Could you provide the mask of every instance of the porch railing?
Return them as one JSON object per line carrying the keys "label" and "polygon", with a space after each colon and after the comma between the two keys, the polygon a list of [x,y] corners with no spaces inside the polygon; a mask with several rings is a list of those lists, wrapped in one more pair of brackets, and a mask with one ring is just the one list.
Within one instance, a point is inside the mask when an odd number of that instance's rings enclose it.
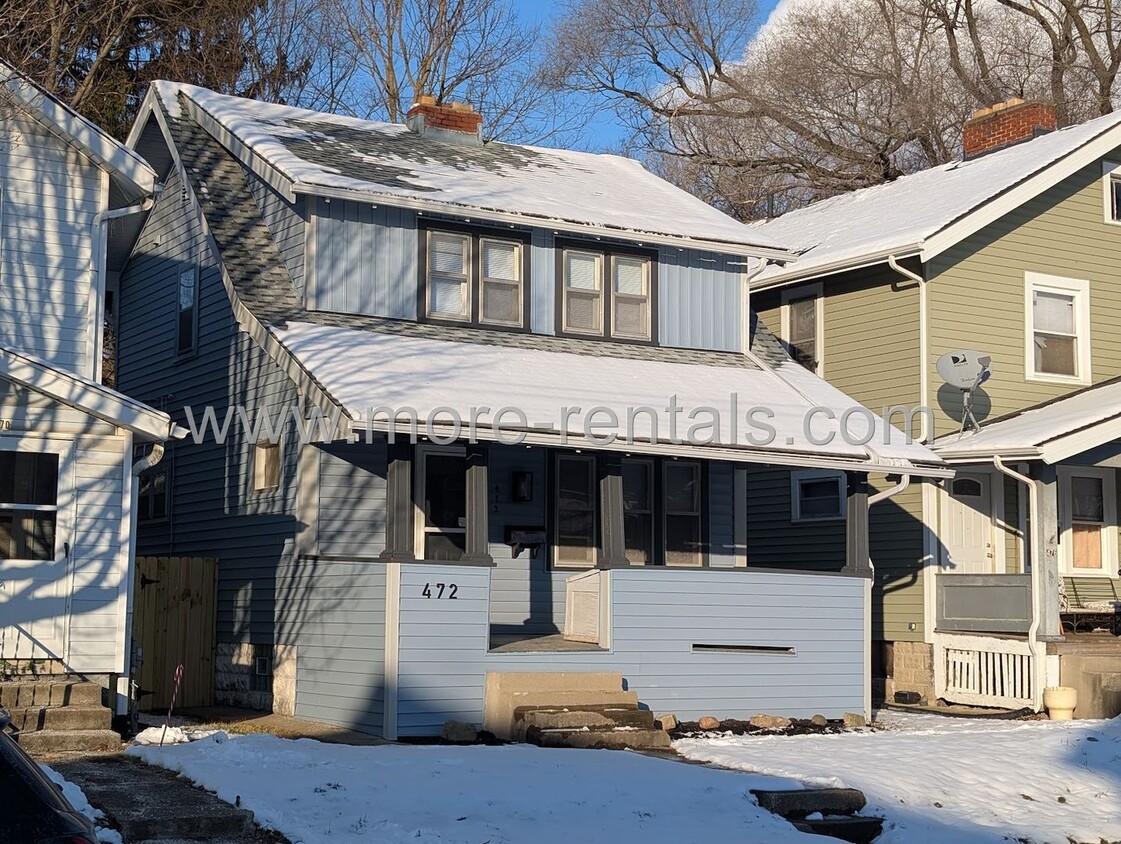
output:
{"label": "porch railing", "polygon": [[961,634],[935,633],[934,641],[935,695],[952,703],[1013,709],[1033,706],[1033,656],[1027,639]]}

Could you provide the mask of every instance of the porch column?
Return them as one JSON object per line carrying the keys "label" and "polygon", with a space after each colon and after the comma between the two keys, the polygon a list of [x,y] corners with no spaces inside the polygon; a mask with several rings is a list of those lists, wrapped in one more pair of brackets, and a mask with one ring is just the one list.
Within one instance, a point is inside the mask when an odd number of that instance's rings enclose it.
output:
{"label": "porch column", "polygon": [[489,450],[486,445],[477,443],[466,446],[466,550],[461,562],[477,565],[493,565],[493,559],[489,552],[489,537],[488,464]]}
{"label": "porch column", "polygon": [[1033,547],[1031,553],[1031,566],[1040,565],[1038,579],[1043,593],[1035,599],[1039,614],[1038,639],[1063,639],[1060,623],[1059,578],[1059,535],[1057,467],[1043,464],[1034,472],[1039,512],[1039,529],[1036,541],[1039,547]]}
{"label": "porch column", "polygon": [[413,505],[411,487],[413,467],[413,447],[407,443],[388,443],[388,454],[386,502],[386,545],[379,558],[388,562],[415,562],[413,518]]}
{"label": "porch column", "polygon": [[600,507],[600,526],[601,544],[598,568],[607,568],[630,565],[625,552],[623,483],[622,472],[622,455],[615,453],[605,454],[597,463],[599,467]]}
{"label": "porch column", "polygon": [[869,539],[869,513],[867,477],[864,473],[848,472],[847,477],[846,559],[844,571],[867,576],[871,574]]}

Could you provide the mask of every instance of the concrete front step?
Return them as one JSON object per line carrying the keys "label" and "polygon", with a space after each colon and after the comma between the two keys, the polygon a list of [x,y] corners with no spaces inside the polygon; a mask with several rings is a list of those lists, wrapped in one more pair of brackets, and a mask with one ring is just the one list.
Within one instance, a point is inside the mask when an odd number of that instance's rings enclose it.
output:
{"label": "concrete front step", "polygon": [[524,741],[527,730],[533,728],[542,730],[557,729],[608,729],[616,727],[628,727],[642,729],[659,729],[652,712],[634,707],[606,706],[576,706],[569,707],[530,708],[520,707],[514,713],[514,734],[516,739]]}
{"label": "concrete front step", "polygon": [[633,750],[669,750],[671,746],[670,738],[664,730],[658,729],[615,728],[603,729],[550,729],[544,730],[534,727],[526,730],[526,741],[541,747],[551,748],[606,749]]}
{"label": "concrete front step", "polygon": [[28,732],[39,730],[109,730],[112,723],[112,713],[108,708],[100,706],[50,706],[9,710],[12,725],[18,730]]}
{"label": "concrete front step", "polygon": [[0,683],[0,707],[8,709],[25,709],[35,707],[60,706],[102,706],[103,689],[99,684],[77,681],[40,681],[10,681]]}
{"label": "concrete front step", "polygon": [[812,788],[800,790],[766,790],[758,789],[750,791],[757,799],[760,807],[788,819],[796,818],[801,819],[817,811],[824,815],[854,815],[866,806],[866,798],[860,790],[848,788]]}
{"label": "concrete front step", "polygon": [[49,729],[17,733],[15,737],[19,744],[29,753],[37,755],[71,752],[97,752],[119,750],[121,746],[121,737],[115,732],[108,729],[80,730],[64,730]]}
{"label": "concrete front step", "polygon": [[617,672],[488,672],[486,679],[484,714],[484,728],[500,738],[511,739],[515,737],[514,711],[521,709],[609,706],[637,708],[638,698],[634,691],[624,691],[622,675]]}
{"label": "concrete front step", "polygon": [[800,831],[818,835],[830,837],[855,844],[871,844],[882,833],[883,819],[875,817],[827,817],[820,820],[798,820],[792,821],[793,826]]}

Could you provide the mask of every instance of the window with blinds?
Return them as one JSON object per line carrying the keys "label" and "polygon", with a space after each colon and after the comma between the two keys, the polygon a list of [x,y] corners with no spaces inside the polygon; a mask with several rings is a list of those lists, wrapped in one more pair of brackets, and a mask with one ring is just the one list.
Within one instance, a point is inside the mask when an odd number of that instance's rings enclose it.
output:
{"label": "window with blinds", "polygon": [[427,256],[424,264],[426,271],[422,301],[423,312],[428,319],[461,322],[503,328],[523,329],[525,322],[526,299],[525,272],[528,241],[510,237],[494,236],[481,232],[428,229],[425,240]]}
{"label": "window with blinds", "polygon": [[430,231],[428,235],[428,316],[440,318],[465,319],[470,318],[470,236],[457,233]]}
{"label": "window with blinds", "polygon": [[480,242],[481,268],[480,323],[519,327],[522,323],[522,246],[519,242],[482,238]]}
{"label": "window with blinds", "polygon": [[1027,367],[1029,377],[1053,380],[1088,382],[1090,361],[1088,283],[1084,281],[1044,276],[1028,273],[1027,318],[1028,342]]}
{"label": "window with blinds", "polygon": [[612,332],[614,336],[630,339],[650,340],[649,273],[650,260],[641,258],[613,256],[612,261]]}
{"label": "window with blinds", "polygon": [[622,254],[573,247],[561,249],[559,266],[560,280],[560,329],[562,333],[646,342],[653,340],[653,311],[654,265],[652,258],[633,254]]}

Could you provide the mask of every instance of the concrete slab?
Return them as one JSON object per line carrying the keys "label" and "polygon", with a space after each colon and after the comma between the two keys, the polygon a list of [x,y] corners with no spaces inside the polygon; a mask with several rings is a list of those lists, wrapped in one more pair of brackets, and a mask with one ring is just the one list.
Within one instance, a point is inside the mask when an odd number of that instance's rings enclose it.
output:
{"label": "concrete slab", "polygon": [[[176,711],[172,724],[182,726],[189,725],[204,729],[221,729],[231,733],[250,734],[267,734],[289,739],[308,738],[330,743],[358,746],[374,746],[388,743],[385,739],[345,727],[288,716],[227,706],[216,706],[184,709]],[[163,717],[142,716],[142,722],[146,725],[163,725]]]}

